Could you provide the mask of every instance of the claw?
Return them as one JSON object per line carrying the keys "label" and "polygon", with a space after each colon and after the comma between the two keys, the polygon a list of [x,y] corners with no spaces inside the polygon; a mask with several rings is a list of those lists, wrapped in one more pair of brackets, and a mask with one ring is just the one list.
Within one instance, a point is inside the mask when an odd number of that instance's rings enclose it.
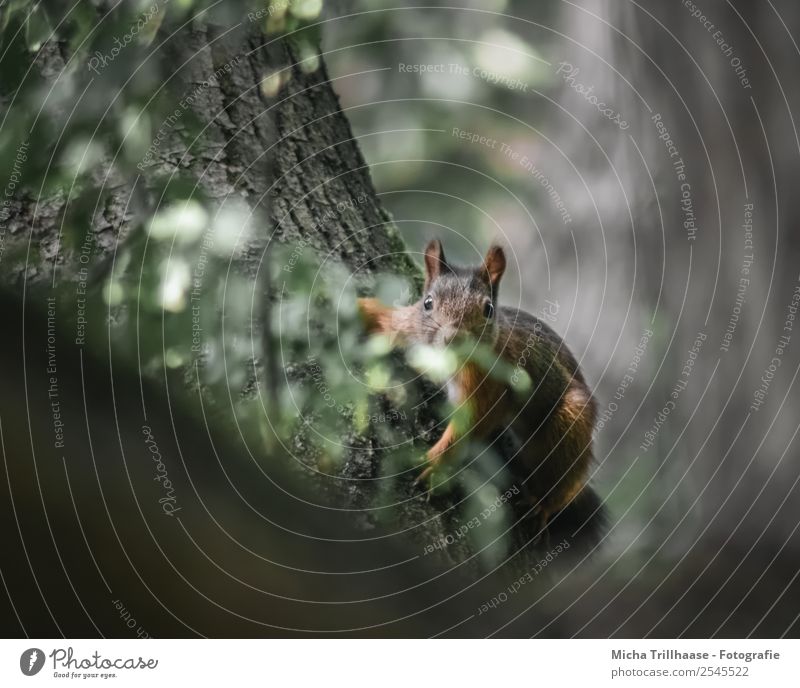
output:
{"label": "claw", "polygon": [[439,466],[440,459],[439,457],[431,458],[426,455],[425,460],[426,466],[417,477],[414,481],[414,486],[416,486],[427,483],[428,498],[429,498],[433,488],[432,481],[432,477],[434,473]]}
{"label": "claw", "polygon": [[432,475],[436,467],[436,463],[432,463],[422,471],[417,477],[414,481],[415,486],[428,480]]}

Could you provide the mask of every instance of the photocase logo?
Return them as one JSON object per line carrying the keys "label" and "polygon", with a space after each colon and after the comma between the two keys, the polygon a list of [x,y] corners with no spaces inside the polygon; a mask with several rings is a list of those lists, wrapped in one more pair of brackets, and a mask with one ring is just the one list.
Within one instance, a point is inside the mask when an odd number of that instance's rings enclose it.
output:
{"label": "photocase logo", "polygon": [[22,653],[20,660],[20,668],[23,674],[27,676],[32,676],[38,673],[43,667],[45,660],[44,652],[40,649],[36,648],[30,648]]}

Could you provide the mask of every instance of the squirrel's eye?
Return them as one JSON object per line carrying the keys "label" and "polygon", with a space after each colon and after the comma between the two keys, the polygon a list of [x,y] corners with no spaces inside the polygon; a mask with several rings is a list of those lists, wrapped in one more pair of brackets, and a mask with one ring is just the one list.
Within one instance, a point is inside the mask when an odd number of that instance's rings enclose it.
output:
{"label": "squirrel's eye", "polygon": [[489,301],[487,301],[484,306],[484,317],[487,319],[492,319],[494,312],[494,308],[493,304]]}
{"label": "squirrel's eye", "polygon": [[423,306],[426,311],[430,311],[432,309],[433,305],[433,300],[432,298],[429,294],[425,299],[423,303]]}

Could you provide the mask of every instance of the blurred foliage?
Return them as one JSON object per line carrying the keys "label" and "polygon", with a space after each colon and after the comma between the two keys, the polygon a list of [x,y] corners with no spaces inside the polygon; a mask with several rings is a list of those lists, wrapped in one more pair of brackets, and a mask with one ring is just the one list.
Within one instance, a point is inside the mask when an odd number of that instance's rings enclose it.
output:
{"label": "blurred foliage", "polygon": [[[273,272],[278,293],[269,332],[280,355],[276,368],[286,371],[285,384],[272,404],[262,392],[259,403],[273,409],[265,414],[254,414],[268,422],[281,441],[291,443],[294,456],[314,456],[313,465],[337,472],[352,449],[360,447],[360,437],[375,438],[381,449],[380,507],[391,507],[404,496],[402,486],[418,473],[428,447],[448,421],[472,423],[466,406],[454,406],[442,395],[431,398],[430,389],[415,383],[420,374],[442,386],[468,361],[480,361],[496,378],[509,382],[516,369],[501,364],[488,346],[471,341],[446,351],[420,344],[399,356],[385,336],[375,335],[365,341],[355,303],[358,284],[348,269],[330,261],[321,262],[309,248],[285,246],[275,254]],[[464,519],[486,502],[494,501],[511,480],[494,448],[463,442],[457,460],[447,462],[434,476],[430,486],[433,495],[464,494],[464,502],[457,507]],[[489,562],[504,554],[511,515],[505,504],[488,520],[493,525],[474,532],[481,556]],[[405,306],[413,289],[410,282],[386,274],[378,280],[377,296],[387,303]],[[414,436],[419,426],[440,427],[424,437]],[[391,509],[383,509],[378,518],[393,519]],[[525,382],[516,385],[523,392]]]}
{"label": "blurred foliage", "polygon": [[[19,227],[2,259],[33,274],[34,265],[47,272],[58,255],[56,294],[89,325],[73,322],[85,344],[101,354],[110,348],[147,376],[165,377],[190,394],[201,393],[207,420],[227,425],[262,447],[267,458],[281,447],[302,464],[302,472],[339,473],[364,447],[381,447],[378,518],[393,520],[392,509],[416,473],[427,449],[456,410],[417,382],[421,373],[442,385],[465,361],[476,360],[505,380],[514,372],[479,345],[448,353],[426,347],[415,347],[407,360],[378,337],[365,342],[355,307],[356,292],[364,289],[343,265],[321,260],[309,246],[270,246],[256,276],[246,268],[245,249],[270,221],[240,198],[211,199],[182,168],[167,172],[151,154],[160,132],[185,97],[162,52],[164,39],[200,18],[224,26],[256,18],[266,34],[292,33],[307,70],[317,69],[321,0],[294,0],[290,3],[192,1],[118,3],[111,8],[90,1],[67,7],[56,1],[36,3],[13,0],[5,5],[0,23],[0,96],[4,118],[0,132],[0,181],[15,201],[63,205],[59,237],[38,237],[29,254]],[[402,145],[408,159],[422,156],[452,160],[454,164],[479,167],[487,151],[430,131],[450,103],[420,114],[412,110],[350,110],[359,127],[373,128],[364,118],[381,117],[379,129],[399,133],[365,140],[365,146]],[[536,67],[535,50],[510,32],[496,28],[474,44],[399,42],[399,57],[413,58],[424,44],[427,60],[475,61],[489,70],[508,69],[538,84],[547,77]],[[464,447],[465,463],[453,462],[434,476],[434,494],[450,493],[457,484],[467,498],[457,506],[464,519],[474,518],[508,486],[509,478],[499,457],[489,447]],[[487,564],[504,556],[511,514],[505,504],[469,535]],[[422,15],[416,11],[365,15],[359,27],[377,38]],[[503,87],[469,77],[452,84],[447,97],[503,99]],[[94,233],[116,188],[131,184],[124,224]],[[373,168],[383,188],[402,190],[422,168],[410,163]],[[376,295],[387,303],[408,303],[415,285],[388,275],[377,281]],[[184,108],[178,132],[188,152],[205,125],[190,108]],[[273,96],[287,76],[264,75],[261,90]],[[440,192],[457,192],[460,175],[440,175]],[[496,113],[486,110],[469,126],[496,127]],[[512,61],[489,46],[500,41],[516,55]],[[399,98],[411,94],[399,79],[390,84]],[[438,83],[425,81],[426,95],[441,94]],[[432,35],[443,27],[436,18],[424,30]],[[434,178],[422,176],[418,185],[435,188]],[[266,297],[259,285],[268,279],[271,291]],[[44,50],[48,42],[63,46],[55,52]],[[369,75],[358,83],[369,90]],[[4,224],[14,209],[4,208]],[[492,157],[502,174],[504,162]],[[472,212],[456,204],[457,213]]]}

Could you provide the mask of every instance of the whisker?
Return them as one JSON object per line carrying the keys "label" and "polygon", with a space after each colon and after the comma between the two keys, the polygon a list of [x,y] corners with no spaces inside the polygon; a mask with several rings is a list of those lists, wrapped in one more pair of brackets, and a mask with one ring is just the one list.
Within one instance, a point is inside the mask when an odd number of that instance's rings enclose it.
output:
{"label": "whisker", "polygon": [[443,327],[442,324],[437,321],[433,316],[429,316],[429,319],[433,321],[439,328]]}

